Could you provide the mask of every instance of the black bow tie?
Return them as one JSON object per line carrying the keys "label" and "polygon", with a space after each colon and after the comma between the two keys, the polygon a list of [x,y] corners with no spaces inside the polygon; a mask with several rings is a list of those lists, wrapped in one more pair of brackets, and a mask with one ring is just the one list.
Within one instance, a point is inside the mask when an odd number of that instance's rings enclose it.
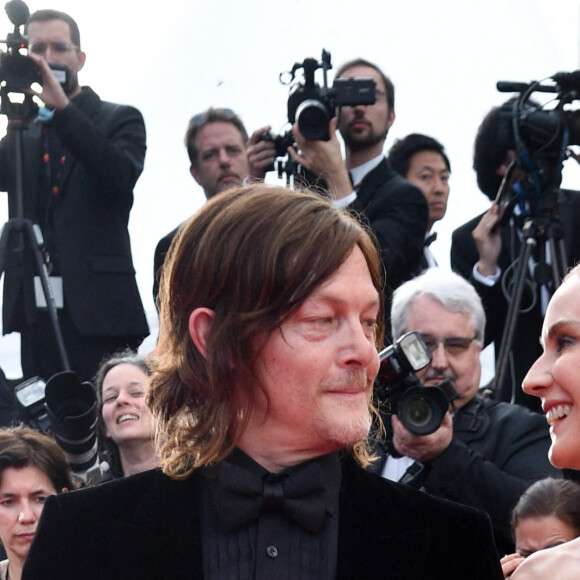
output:
{"label": "black bow tie", "polygon": [[319,464],[314,462],[289,473],[273,474],[269,473],[261,477],[243,468],[225,461],[220,466],[218,477],[218,516],[222,529],[226,532],[234,530],[256,519],[262,511],[281,511],[305,529],[312,532],[318,531],[324,522],[326,510],[326,494],[322,470]]}
{"label": "black bow tie", "polygon": [[434,232],[429,235],[425,237],[424,244],[425,247],[427,247],[431,245],[437,238],[437,232]]}

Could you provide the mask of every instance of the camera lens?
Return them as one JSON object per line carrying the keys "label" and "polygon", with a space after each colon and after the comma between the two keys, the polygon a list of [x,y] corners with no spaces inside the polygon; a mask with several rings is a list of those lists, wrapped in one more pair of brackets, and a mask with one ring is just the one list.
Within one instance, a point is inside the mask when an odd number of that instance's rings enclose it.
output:
{"label": "camera lens", "polygon": [[408,401],[405,408],[405,415],[408,421],[417,426],[423,426],[429,423],[433,416],[433,410],[431,406],[424,396],[420,395],[416,395]]}
{"label": "camera lens", "polygon": [[400,400],[398,406],[397,415],[404,426],[412,433],[419,435],[426,435],[432,433],[437,430],[440,426],[449,404],[445,393],[437,387],[421,387],[409,388]]}
{"label": "camera lens", "polygon": [[81,383],[73,371],[63,371],[50,378],[45,387],[46,408],[57,443],[61,446],[73,471],[83,471],[93,466],[97,459],[97,400],[95,391],[92,385],[87,382]]}
{"label": "camera lens", "polygon": [[304,137],[310,140],[329,140],[328,125],[331,118],[326,107],[321,101],[313,99],[307,99],[300,104],[296,112],[296,120],[300,130]]}

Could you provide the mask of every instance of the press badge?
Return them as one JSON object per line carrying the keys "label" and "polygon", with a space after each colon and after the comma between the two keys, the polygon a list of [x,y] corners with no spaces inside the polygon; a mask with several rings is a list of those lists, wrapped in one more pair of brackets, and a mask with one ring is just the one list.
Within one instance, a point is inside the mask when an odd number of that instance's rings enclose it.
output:
{"label": "press badge", "polygon": [[[49,279],[56,308],[63,308],[64,303],[63,296],[63,288],[62,277],[50,277]],[[47,302],[44,293],[40,277],[35,275],[34,280],[35,299],[37,308],[47,308]]]}

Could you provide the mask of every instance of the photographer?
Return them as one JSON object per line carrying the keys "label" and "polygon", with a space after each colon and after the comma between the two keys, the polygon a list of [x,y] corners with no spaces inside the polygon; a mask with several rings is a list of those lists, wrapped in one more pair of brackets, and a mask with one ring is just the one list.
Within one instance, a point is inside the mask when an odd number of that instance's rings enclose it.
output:
{"label": "photographer", "polygon": [[396,415],[389,416],[383,412],[386,428],[393,428],[380,452],[385,458],[374,468],[389,480],[401,480],[410,467],[422,470],[414,481],[414,485],[423,487],[426,492],[487,511],[492,520],[497,547],[500,554],[513,552],[509,514],[521,495],[530,484],[546,476],[560,474],[546,459],[550,442],[547,425],[543,417],[520,406],[484,399],[478,395],[481,367],[479,358],[485,329],[485,315],[479,297],[471,285],[457,274],[432,267],[421,275],[400,286],[394,294],[391,313],[393,337],[397,338],[409,331],[419,331],[432,354],[431,364],[416,373],[420,381],[427,387],[438,385],[445,379],[451,379],[459,396],[454,401],[455,412],[446,414],[439,429],[429,435],[414,435],[403,426]]}
{"label": "photographer", "polygon": [[[392,291],[418,270],[423,253],[424,236],[427,229],[428,210],[423,194],[391,168],[383,153],[383,149],[387,134],[395,119],[393,83],[377,66],[363,59],[356,59],[346,63],[338,69],[335,78],[372,78],[375,82],[375,103],[370,105],[344,106],[338,109],[337,116],[330,121],[330,141],[308,140],[303,137],[296,124],[293,129],[298,150],[289,149],[294,160],[326,181],[331,196],[337,206],[352,209],[369,225],[378,240],[386,273],[387,305]],[[336,128],[340,131],[345,144],[346,160],[342,159]]]}
{"label": "photographer", "polygon": [[[522,215],[511,214],[507,220],[501,220],[500,207],[494,202],[488,211],[472,219],[455,230],[452,235],[451,256],[452,268],[473,284],[482,300],[487,317],[485,344],[494,343],[496,358],[500,350],[509,305],[508,294],[512,292],[515,267],[523,238],[522,228],[523,222]],[[535,276],[536,256],[532,256],[533,266],[527,269],[524,289],[505,379],[499,387],[498,400],[519,403],[535,411],[541,411],[538,399],[525,394],[521,388],[522,381],[529,368],[542,352],[538,339],[548,299],[554,289],[552,284],[541,284]],[[478,130],[475,142],[473,164],[480,190],[493,202],[509,166],[516,156],[516,152],[508,146],[502,126],[502,107],[494,107],[487,113]],[[566,251],[567,263],[569,267],[580,261],[580,195],[575,191],[559,189],[558,194],[558,210]],[[510,190],[523,175],[518,170],[509,184]]]}
{"label": "photographer", "polygon": [[[121,348],[137,348],[149,331],[136,283],[127,224],[133,201],[133,188],[143,168],[146,145],[143,117],[135,108],[104,102],[88,87],[79,87],[78,74],[86,60],[76,22],[67,14],[53,10],[41,10],[31,15],[25,29],[28,39],[29,57],[39,66],[43,88],[35,94],[46,104],[22,134],[23,176],[23,216],[41,227],[51,263],[51,278],[65,349],[72,369],[85,381],[93,376],[102,357]],[[21,356],[24,379],[36,375],[47,378],[63,370],[52,324],[45,306],[35,298],[33,260],[27,248],[8,252],[5,276],[3,308],[3,333],[21,332]],[[0,142],[0,189],[8,192],[10,218],[17,216],[18,168],[14,161],[19,141],[9,125],[8,135]],[[68,79],[62,87],[48,63],[64,64],[68,69]],[[22,86],[22,92],[32,94],[33,90]]]}

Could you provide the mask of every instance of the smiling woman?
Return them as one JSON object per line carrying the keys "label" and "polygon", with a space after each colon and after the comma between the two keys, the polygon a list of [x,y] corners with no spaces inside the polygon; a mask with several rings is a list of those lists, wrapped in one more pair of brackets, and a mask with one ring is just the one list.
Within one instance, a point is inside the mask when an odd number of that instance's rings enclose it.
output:
{"label": "smiling woman", "polygon": [[132,474],[156,467],[158,463],[154,446],[154,426],[152,416],[144,400],[147,378],[149,373],[145,360],[131,351],[127,351],[113,356],[101,364],[94,381],[99,405],[99,415],[98,432],[102,458],[110,464],[111,474],[114,478]]}
{"label": "smiling woman", "polygon": [[[550,425],[551,446],[549,454],[550,460],[555,466],[574,470],[573,474],[577,475],[580,469],[580,306],[578,299],[580,288],[580,264],[571,270],[553,296],[548,306],[544,320],[541,337],[543,352],[528,372],[523,383],[524,392],[541,398],[542,408]],[[558,580],[575,580],[580,577],[580,537],[556,547],[539,551],[527,558],[510,577],[516,580],[542,580],[557,572]]]}
{"label": "smiling woman", "polygon": [[557,467],[580,470],[580,306],[577,295],[580,291],[580,266],[576,266],[567,276],[552,298],[548,306],[544,320],[541,338],[543,352],[531,368],[525,378],[523,384],[524,391],[541,399],[542,408],[550,425],[550,434],[552,442],[549,454],[551,462]]}
{"label": "smiling woman", "polygon": [[0,538],[9,558],[0,563],[0,579],[5,580],[20,580],[23,565],[36,531],[37,525],[46,500],[50,496],[73,488],[69,466],[61,449],[52,439],[27,427],[22,426],[0,430]]}

